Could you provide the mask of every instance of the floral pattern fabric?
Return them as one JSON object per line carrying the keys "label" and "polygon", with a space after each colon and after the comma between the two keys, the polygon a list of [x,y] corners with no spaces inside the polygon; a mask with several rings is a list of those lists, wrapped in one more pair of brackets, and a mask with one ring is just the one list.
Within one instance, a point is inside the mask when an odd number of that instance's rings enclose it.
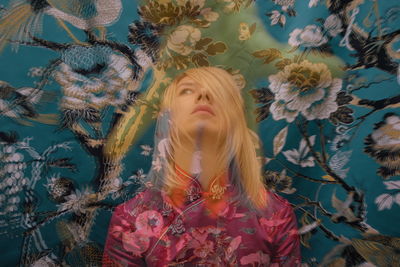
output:
{"label": "floral pattern fabric", "polygon": [[[112,210],[133,197],[138,187],[146,185],[150,168],[158,169],[161,160],[148,157],[156,150],[153,127],[162,94],[172,78],[189,68],[212,65],[223,68],[232,74],[245,100],[249,127],[259,135],[263,145],[259,156],[264,168],[264,179],[271,191],[284,196],[291,203],[298,219],[303,267],[332,266],[391,266],[397,262],[400,245],[400,229],[397,223],[400,219],[400,8],[399,1],[323,0],[2,0],[0,4],[0,249],[4,266],[100,266]],[[177,223],[171,231],[184,233],[182,224]],[[154,238],[141,237],[140,249]],[[190,194],[193,201],[201,194],[195,190]],[[260,253],[244,259],[264,258]]]}
{"label": "floral pattern fabric", "polygon": [[[217,211],[210,209],[210,204],[206,204],[209,198],[194,181],[188,188],[184,205],[177,207],[172,199],[162,191],[149,188],[142,192],[132,199],[118,206],[114,212],[111,220],[103,258],[103,266],[277,266],[301,266],[300,245],[296,218],[290,204],[281,197],[274,193],[268,193],[268,207],[262,210],[261,214],[252,211],[240,204],[229,200],[234,191],[228,190],[222,199],[212,204],[220,207]],[[194,191],[200,192],[202,196],[192,195]]]}

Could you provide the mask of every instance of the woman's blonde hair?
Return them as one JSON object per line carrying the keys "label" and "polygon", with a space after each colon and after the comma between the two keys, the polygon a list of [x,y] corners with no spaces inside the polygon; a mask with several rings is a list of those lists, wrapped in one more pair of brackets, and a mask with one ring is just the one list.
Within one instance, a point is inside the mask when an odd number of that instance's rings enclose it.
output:
{"label": "woman's blonde hair", "polygon": [[[175,78],[165,91],[161,105],[161,112],[166,111],[170,111],[174,104],[178,83],[185,76],[189,77],[208,90],[216,105],[220,105],[219,108],[222,119],[221,127],[216,140],[220,140],[219,145],[219,152],[217,156],[216,166],[221,166],[221,170],[215,170],[219,173],[229,166],[231,175],[230,179],[238,194],[234,197],[243,201],[251,207],[258,209],[262,208],[266,206],[266,195],[267,191],[262,177],[261,168],[261,163],[257,158],[256,147],[260,146],[258,135],[248,128],[244,112],[244,103],[241,92],[231,74],[223,69],[215,67],[202,67],[187,70],[181,75]],[[173,124],[173,113],[170,127],[168,132],[169,138],[168,159],[166,162],[167,173],[163,180],[163,188],[169,190],[181,186],[179,178],[175,175],[173,153],[176,147],[181,146],[180,135],[184,134],[188,139],[190,135],[178,126]],[[225,127],[226,137],[222,135],[222,127]]]}

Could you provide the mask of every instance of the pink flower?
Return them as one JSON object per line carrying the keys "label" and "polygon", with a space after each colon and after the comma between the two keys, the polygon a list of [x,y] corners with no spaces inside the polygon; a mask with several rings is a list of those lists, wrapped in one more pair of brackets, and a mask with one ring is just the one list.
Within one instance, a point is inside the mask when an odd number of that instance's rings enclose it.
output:
{"label": "pink flower", "polygon": [[206,258],[210,252],[212,252],[214,248],[214,244],[212,241],[206,240],[208,241],[202,242],[195,241],[195,245],[196,247],[193,253],[198,257],[202,258]]}
{"label": "pink flower", "polygon": [[148,249],[150,244],[150,240],[148,236],[137,232],[130,232],[128,233],[122,233],[122,240],[123,248],[127,251],[132,252],[134,256],[139,256]]}
{"label": "pink flower", "polygon": [[265,254],[260,251],[258,251],[258,252],[250,254],[246,256],[243,256],[240,260],[240,262],[242,265],[259,263],[260,264],[269,264],[270,260],[270,258],[268,254]]}
{"label": "pink flower", "polygon": [[204,243],[207,238],[208,234],[209,234],[208,227],[201,227],[193,229],[192,235],[198,242],[203,243]]}
{"label": "pink flower", "polygon": [[114,227],[113,225],[110,231],[114,237],[118,238],[121,235],[123,231],[123,227],[116,225]]}
{"label": "pink flower", "polygon": [[147,210],[149,211],[145,211],[137,216],[135,224],[137,231],[144,235],[151,236],[156,236],[160,235],[160,233],[163,227],[163,219],[161,214],[154,210]]}
{"label": "pink flower", "polygon": [[187,233],[185,233],[181,235],[178,242],[176,243],[175,248],[178,253],[183,247],[187,246],[188,242],[191,241],[192,237]]}

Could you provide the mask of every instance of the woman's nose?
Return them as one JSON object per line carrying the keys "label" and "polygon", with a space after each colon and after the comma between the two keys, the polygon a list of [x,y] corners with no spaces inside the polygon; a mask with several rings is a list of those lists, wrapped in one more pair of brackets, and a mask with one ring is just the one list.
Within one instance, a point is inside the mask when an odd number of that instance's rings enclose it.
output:
{"label": "woman's nose", "polygon": [[201,91],[199,94],[198,99],[197,97],[197,101],[199,101],[203,99],[203,100],[207,100],[205,101],[211,102],[211,98],[208,92],[204,91]]}

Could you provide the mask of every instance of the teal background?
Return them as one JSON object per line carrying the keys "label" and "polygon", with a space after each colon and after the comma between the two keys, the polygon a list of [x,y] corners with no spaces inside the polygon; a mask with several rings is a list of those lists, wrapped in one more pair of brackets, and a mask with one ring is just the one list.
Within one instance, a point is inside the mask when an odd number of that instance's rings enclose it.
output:
{"label": "teal background", "polygon": [[[266,181],[292,203],[296,212],[302,237],[303,266],[360,266],[368,263],[372,266],[396,266],[395,259],[399,259],[400,229],[397,223],[400,219],[400,113],[398,108],[400,83],[400,5],[395,1],[321,1],[314,7],[309,7],[309,1],[205,1],[204,5],[220,15],[209,27],[200,27],[202,34],[226,45],[227,49],[214,56],[207,55],[210,64],[239,70],[246,81],[243,93],[247,101],[253,101],[249,108],[249,116],[257,116],[253,109],[267,103],[253,92],[271,90],[269,78],[282,70],[275,67],[278,57],[265,65],[251,53],[262,49],[277,48],[284,59],[302,54],[313,63],[325,62],[334,77],[342,80],[341,92],[353,98],[341,105],[353,110],[351,122],[341,121],[335,126],[331,117],[315,120],[299,115],[291,122],[285,119],[275,119],[271,110],[266,118],[257,122],[258,133],[262,140],[265,160],[264,168]],[[120,183],[114,191],[103,189],[96,179],[103,179],[107,170],[99,159],[105,159],[104,150],[89,152],[86,143],[71,125],[62,127],[62,115],[65,109],[61,104],[66,89],[54,77],[61,67],[57,66],[52,71],[47,84],[39,89],[42,95],[37,102],[32,100],[33,95],[22,97],[21,92],[24,87],[35,88],[42,75],[29,75],[34,67],[45,68],[54,60],[61,60],[61,53],[35,44],[29,36],[24,40],[6,34],[9,26],[4,26],[14,10],[11,1],[3,0],[0,4],[0,42],[8,43],[0,53],[0,163],[0,248],[3,266],[29,265],[44,266],[99,266],[112,208],[132,197],[140,180],[133,177],[141,168],[146,174],[151,166],[151,155],[143,155],[144,144],[153,149],[154,122],[147,117],[142,127],[144,134],[138,137],[119,163],[123,168],[116,179]],[[326,184],[327,169],[315,162],[311,168],[290,161],[283,152],[298,148],[303,137],[298,127],[306,127],[307,136],[316,136],[312,150],[321,158],[325,146],[327,162],[339,152],[351,152],[350,156],[341,158],[338,162],[348,172],[341,178],[352,190],[346,190],[341,184]],[[340,33],[333,37],[323,32],[332,53],[321,55],[322,45],[310,49],[302,44],[294,51],[288,42],[292,32],[312,24],[324,28],[316,19],[326,19],[333,14],[337,15],[342,24]],[[104,25],[107,32],[106,40],[125,45],[133,51],[144,49],[139,43],[128,42],[129,26],[141,18],[136,10],[144,3],[123,0],[120,15],[109,25]],[[378,56],[378,62],[394,65],[392,73],[376,65],[351,69],[357,61],[356,52],[339,45],[345,34],[348,25],[352,33],[370,37],[365,44],[360,43],[358,58],[377,55],[377,50],[364,49],[380,34],[382,38],[376,44],[387,57]],[[52,15],[44,14],[41,22],[43,26],[42,35],[31,29],[31,36],[60,44],[81,46],[75,43]],[[121,108],[121,104],[109,104],[99,109],[104,138],[108,139],[115,127],[110,124]],[[167,59],[165,55],[155,60],[154,65],[146,67],[135,91],[143,96],[154,81],[154,67]],[[247,40],[239,40],[238,22],[256,23],[256,29]],[[288,129],[284,145],[273,158],[274,139],[286,125]],[[65,23],[79,41],[87,42],[87,35],[73,23]],[[159,41],[164,44],[179,23],[166,25]],[[267,14],[275,10],[287,19],[284,24],[271,24],[271,18]],[[65,208],[66,202],[80,196],[82,205],[81,209]],[[227,15],[222,9],[231,2],[242,4],[238,10]],[[344,134],[349,138],[339,149],[331,149],[335,140]],[[75,122],[97,139],[88,122],[82,119]],[[380,145],[367,143],[367,136],[380,134]],[[36,169],[35,163],[43,164],[37,183],[32,185]],[[378,172],[378,168],[390,165],[392,174],[385,176]],[[365,196],[362,201],[345,201],[352,193]],[[85,2],[80,2],[82,13],[70,14],[78,18],[85,18]],[[181,71],[172,66],[164,71],[171,77]],[[64,144],[46,157],[44,153],[48,148]],[[359,8],[353,24],[349,26],[351,12]],[[140,107],[140,101],[127,104],[129,110]],[[44,114],[54,114],[53,121],[42,121]],[[105,195],[97,201],[89,199],[102,191]],[[55,187],[61,191],[61,200],[55,201]],[[8,38],[21,43],[14,48],[7,42]],[[238,57],[225,56],[239,48]],[[52,1],[69,6],[78,2]],[[127,59],[120,51],[113,49],[116,56]],[[25,113],[25,106],[30,106],[34,114]],[[23,145],[24,139],[29,138],[30,149]],[[105,73],[86,75],[89,80]],[[6,113],[8,104],[15,115]],[[317,180],[312,182],[295,173]],[[291,188],[297,189],[288,195],[286,190]],[[378,100],[387,100],[378,108]],[[333,195],[343,202],[334,202]],[[106,62],[106,67],[113,67],[111,62]],[[195,25],[183,20],[181,24]],[[350,90],[361,84],[361,89]],[[365,153],[370,148],[375,154]],[[191,61],[187,67],[196,67]],[[301,160],[312,155],[310,151]],[[319,130],[318,125],[323,125],[323,131]],[[157,91],[162,92],[165,83]],[[390,125],[388,117],[395,121]],[[35,157],[33,151],[43,157]],[[332,164],[328,167],[336,173]],[[127,68],[135,69],[128,63]],[[93,212],[90,205],[96,206]],[[351,219],[354,214],[356,222]],[[83,231],[81,236],[75,234]]]}

